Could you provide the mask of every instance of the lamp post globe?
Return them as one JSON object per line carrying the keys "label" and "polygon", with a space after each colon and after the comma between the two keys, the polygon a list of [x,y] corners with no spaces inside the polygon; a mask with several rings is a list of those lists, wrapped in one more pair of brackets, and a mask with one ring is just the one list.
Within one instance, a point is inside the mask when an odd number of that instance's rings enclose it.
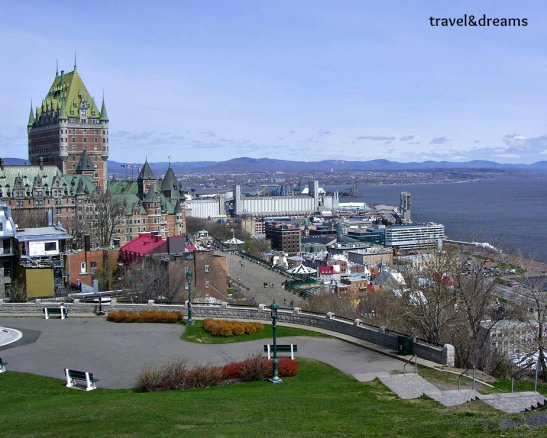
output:
{"label": "lamp post globe", "polygon": [[193,325],[194,323],[193,319],[192,318],[192,308],[191,303],[192,299],[191,294],[191,285],[193,272],[189,269],[187,269],[186,274],[188,290],[188,318],[186,324],[187,325]]}
{"label": "lamp post globe", "polygon": [[271,315],[272,321],[273,345],[273,376],[270,380],[271,383],[281,383],[282,379],[279,378],[278,369],[277,351],[276,328],[276,321],[277,323],[279,305],[274,300],[270,306]]}

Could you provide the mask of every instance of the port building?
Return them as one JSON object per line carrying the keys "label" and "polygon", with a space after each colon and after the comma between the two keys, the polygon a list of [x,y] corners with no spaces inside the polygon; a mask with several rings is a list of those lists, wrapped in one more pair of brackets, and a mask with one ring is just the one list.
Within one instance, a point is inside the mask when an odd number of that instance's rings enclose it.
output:
{"label": "port building", "polygon": [[412,224],[394,225],[386,227],[385,232],[385,246],[399,249],[400,250],[416,250],[441,248],[445,232],[444,225],[429,222],[424,224]]}

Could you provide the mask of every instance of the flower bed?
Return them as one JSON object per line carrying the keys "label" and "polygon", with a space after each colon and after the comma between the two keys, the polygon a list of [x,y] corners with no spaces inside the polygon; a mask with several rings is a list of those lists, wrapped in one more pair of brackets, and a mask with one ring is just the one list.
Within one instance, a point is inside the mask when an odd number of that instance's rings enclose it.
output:
{"label": "flower bed", "polygon": [[226,337],[235,336],[239,336],[249,334],[261,333],[264,327],[262,323],[256,322],[246,322],[226,320],[217,320],[210,318],[203,319],[203,329],[213,336],[222,336]]}
{"label": "flower bed", "polygon": [[[169,390],[182,390],[186,389],[210,387],[222,384],[265,380],[273,376],[273,361],[264,358],[258,353],[240,362],[227,364],[223,366],[216,366],[201,365],[189,370],[183,360],[174,360],[159,368],[145,368],[138,376],[135,388],[137,392],[145,392]],[[278,362],[278,373],[280,377],[295,376],[298,372],[298,362],[289,358],[281,358]]]}
{"label": "flower bed", "polygon": [[122,310],[119,310],[114,312],[109,312],[107,316],[108,321],[120,323],[124,322],[127,323],[139,322],[160,323],[173,323],[184,320],[184,316],[183,312],[162,310],[142,310],[138,312]]}

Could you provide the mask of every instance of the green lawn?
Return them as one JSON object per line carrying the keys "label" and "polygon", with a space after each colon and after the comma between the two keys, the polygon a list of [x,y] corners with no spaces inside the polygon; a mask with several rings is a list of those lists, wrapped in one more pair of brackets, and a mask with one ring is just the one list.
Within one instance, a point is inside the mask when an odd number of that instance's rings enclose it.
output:
{"label": "green lawn", "polygon": [[[283,384],[273,385],[268,382],[260,382],[178,392],[173,391],[141,394],[126,390],[99,389],[89,392],[65,388],[61,380],[8,371],[0,376],[0,397],[3,407],[0,411],[1,436],[10,437],[46,436],[59,437],[165,436],[222,437],[390,437],[394,436],[417,437],[512,437],[545,436],[547,429],[529,430],[526,425],[500,430],[500,419],[509,417],[478,402],[452,408],[446,408],[427,398],[406,401],[399,399],[379,382],[361,383],[333,368],[315,361],[301,359],[299,376],[284,379]],[[530,414],[509,415],[517,421]]]}
{"label": "green lawn", "polygon": [[[201,320],[197,320],[193,326],[187,326],[182,336],[183,340],[190,342],[202,344],[220,344],[240,342],[261,339],[272,339],[272,326],[265,324],[263,332],[257,334],[226,337],[216,337],[212,336],[203,329],[203,323]],[[322,333],[301,329],[281,326],[277,326],[277,337],[307,336],[322,337],[330,337]]]}

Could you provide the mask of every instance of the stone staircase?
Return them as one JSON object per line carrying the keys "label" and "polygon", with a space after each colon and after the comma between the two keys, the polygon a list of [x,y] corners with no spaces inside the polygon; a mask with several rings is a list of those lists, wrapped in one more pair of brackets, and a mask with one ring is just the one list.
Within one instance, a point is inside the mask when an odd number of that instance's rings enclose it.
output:
{"label": "stone staircase", "polygon": [[547,402],[547,398],[536,392],[505,393],[484,395],[472,390],[467,389],[461,390],[442,390],[418,375],[412,374],[395,374],[393,375],[378,375],[379,380],[388,387],[402,399],[414,399],[425,395],[448,407],[463,404],[477,399],[482,401],[492,407],[506,413],[515,413],[527,411],[544,406]]}
{"label": "stone staircase", "polygon": [[521,392],[517,393],[506,393],[496,394],[480,395],[479,398],[485,403],[496,409],[500,410],[507,413],[516,413],[533,410],[543,406],[546,404],[547,400],[544,396],[536,392]]}

